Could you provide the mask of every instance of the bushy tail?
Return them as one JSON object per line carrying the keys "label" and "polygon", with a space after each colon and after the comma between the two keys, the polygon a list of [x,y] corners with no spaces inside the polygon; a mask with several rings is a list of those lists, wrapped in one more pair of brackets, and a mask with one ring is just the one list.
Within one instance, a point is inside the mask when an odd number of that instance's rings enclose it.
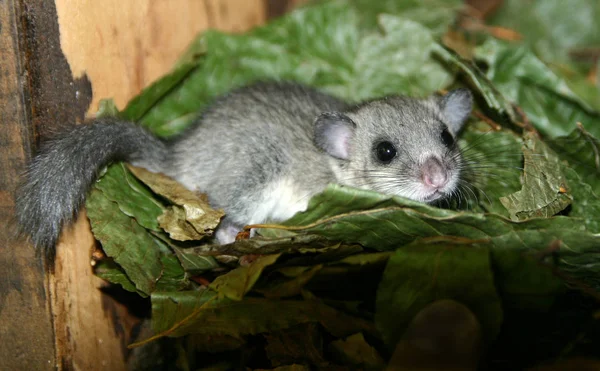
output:
{"label": "bushy tail", "polygon": [[100,170],[107,164],[114,161],[126,161],[152,165],[152,170],[159,171],[163,168],[168,152],[166,144],[142,128],[134,124],[113,119],[98,119],[92,123],[79,126],[45,143],[38,154],[34,157],[22,179],[16,202],[16,215],[21,231],[29,236],[36,247],[42,248],[51,254],[63,226],[74,221],[92,184],[96,179]]}

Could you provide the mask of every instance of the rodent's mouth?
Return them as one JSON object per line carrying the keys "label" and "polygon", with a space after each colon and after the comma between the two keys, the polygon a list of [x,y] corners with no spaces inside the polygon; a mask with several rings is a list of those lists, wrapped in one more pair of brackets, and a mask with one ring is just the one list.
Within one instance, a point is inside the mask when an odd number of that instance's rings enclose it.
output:
{"label": "rodent's mouth", "polygon": [[439,190],[435,190],[430,194],[425,197],[424,196],[423,202],[430,203],[435,201],[443,197],[444,197],[444,193],[440,192]]}

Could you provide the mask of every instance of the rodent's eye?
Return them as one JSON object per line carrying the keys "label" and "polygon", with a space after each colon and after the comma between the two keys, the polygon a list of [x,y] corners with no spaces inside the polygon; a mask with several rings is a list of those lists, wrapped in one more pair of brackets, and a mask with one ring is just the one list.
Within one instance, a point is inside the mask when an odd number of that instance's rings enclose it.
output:
{"label": "rodent's eye", "polygon": [[390,163],[396,155],[397,151],[394,145],[386,140],[382,142],[378,143],[375,149],[376,154],[377,158],[381,163],[386,164]]}
{"label": "rodent's eye", "polygon": [[442,131],[441,135],[441,139],[445,146],[450,147],[454,144],[454,139],[452,135],[449,132],[447,128],[446,128]]}

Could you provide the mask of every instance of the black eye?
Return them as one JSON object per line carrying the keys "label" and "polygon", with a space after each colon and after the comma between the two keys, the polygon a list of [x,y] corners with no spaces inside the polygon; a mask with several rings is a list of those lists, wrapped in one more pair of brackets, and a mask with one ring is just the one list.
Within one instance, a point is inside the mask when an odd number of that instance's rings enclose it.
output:
{"label": "black eye", "polygon": [[395,146],[391,143],[387,141],[382,142],[378,143],[375,149],[376,154],[377,158],[381,163],[385,164],[390,163],[397,153]]}
{"label": "black eye", "polygon": [[447,128],[443,130],[441,134],[441,139],[445,146],[450,147],[454,144],[454,139],[453,137],[449,132]]}

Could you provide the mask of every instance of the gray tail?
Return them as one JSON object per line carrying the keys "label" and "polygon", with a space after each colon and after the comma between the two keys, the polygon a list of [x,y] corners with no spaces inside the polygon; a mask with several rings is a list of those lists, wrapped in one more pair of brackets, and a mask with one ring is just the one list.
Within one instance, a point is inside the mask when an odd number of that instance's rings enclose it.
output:
{"label": "gray tail", "polygon": [[43,145],[39,152],[32,160],[22,178],[16,201],[16,217],[21,231],[30,237],[35,246],[44,250],[50,257],[54,252],[54,246],[64,225],[71,224],[75,219],[92,184],[96,179],[100,170],[111,161],[127,161],[152,165],[154,171],[162,169],[167,157],[168,152],[166,144],[142,128],[134,124],[113,119],[99,119],[91,123],[78,126],[67,132],[57,136]]}

